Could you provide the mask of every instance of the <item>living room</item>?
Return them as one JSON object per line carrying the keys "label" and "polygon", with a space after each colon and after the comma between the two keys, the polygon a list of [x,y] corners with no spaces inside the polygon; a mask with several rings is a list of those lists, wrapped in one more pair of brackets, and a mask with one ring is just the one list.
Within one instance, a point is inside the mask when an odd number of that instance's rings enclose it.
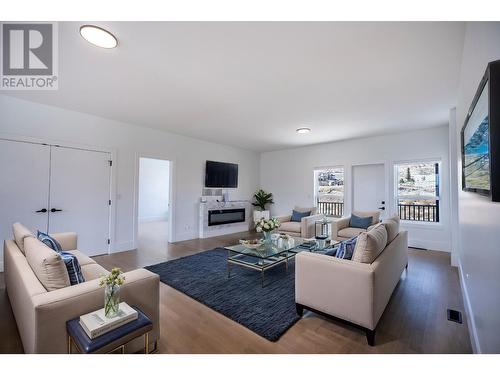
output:
{"label": "living room", "polygon": [[[381,354],[499,354],[498,247],[496,243],[499,217],[500,129],[495,98],[500,84],[500,22],[471,22],[458,15],[438,21],[398,22],[406,19],[342,22],[181,22],[187,18],[171,21],[81,21],[79,15],[62,15],[56,23],[14,12],[0,23],[2,47],[0,102],[0,170],[5,177],[0,190],[0,253],[0,354],[146,353],[168,354],[331,354]],[[471,168],[469,152],[474,124],[487,111],[486,153]],[[169,165],[143,181],[144,159]],[[162,216],[141,215],[144,200]],[[152,196],[155,189],[164,191],[164,203]],[[148,221],[162,228],[141,232]],[[478,185],[478,178],[487,172],[488,185]],[[143,364],[147,356],[136,355],[133,360]]]}

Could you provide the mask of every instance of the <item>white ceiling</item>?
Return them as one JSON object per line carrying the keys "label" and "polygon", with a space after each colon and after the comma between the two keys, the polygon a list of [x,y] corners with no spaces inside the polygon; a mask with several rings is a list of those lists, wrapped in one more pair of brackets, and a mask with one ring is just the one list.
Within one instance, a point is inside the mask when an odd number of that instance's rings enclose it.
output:
{"label": "white ceiling", "polygon": [[[272,150],[302,145],[443,125],[447,123],[448,109],[455,106],[465,24],[451,22],[423,23],[281,22],[261,23],[214,22],[210,23],[150,22],[100,22],[96,23],[114,33],[119,41],[118,49],[106,50],[92,46],[80,37],[78,30],[82,23],[66,22],[59,24],[59,91],[4,92],[12,96],[126,122],[258,151]],[[295,128],[308,125],[313,131],[308,135],[297,135]]]}

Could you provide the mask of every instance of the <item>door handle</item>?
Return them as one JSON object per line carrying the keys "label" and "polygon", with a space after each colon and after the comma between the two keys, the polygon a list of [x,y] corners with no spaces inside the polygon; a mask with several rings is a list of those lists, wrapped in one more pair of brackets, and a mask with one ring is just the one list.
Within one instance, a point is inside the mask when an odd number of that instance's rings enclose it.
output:
{"label": "door handle", "polygon": [[62,209],[51,208],[53,209],[49,210],[53,213],[55,212],[62,211]]}
{"label": "door handle", "polygon": [[45,208],[35,211],[37,213],[45,213],[48,211],[46,210],[48,209]]}
{"label": "door handle", "polygon": [[385,207],[380,207],[377,209],[384,210],[385,210]]}

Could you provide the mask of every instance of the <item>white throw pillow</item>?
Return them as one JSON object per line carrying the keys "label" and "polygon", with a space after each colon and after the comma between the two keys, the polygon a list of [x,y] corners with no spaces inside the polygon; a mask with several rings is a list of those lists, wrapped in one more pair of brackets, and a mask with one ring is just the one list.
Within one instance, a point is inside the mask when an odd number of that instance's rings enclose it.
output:
{"label": "white throw pillow", "polygon": [[46,290],[50,291],[70,286],[70,281],[66,266],[60,255],[37,239],[32,237],[26,237],[24,243],[25,251],[27,260],[34,273]]}
{"label": "white throw pillow", "polygon": [[385,248],[387,244],[387,231],[385,225],[379,224],[372,229],[366,232],[359,234],[354,251],[353,255],[352,260],[358,262],[371,264]]}
{"label": "white throw pillow", "polygon": [[389,243],[393,241],[395,239],[399,232],[400,222],[399,216],[397,214],[383,221],[382,224],[384,224],[387,231],[387,242]]}

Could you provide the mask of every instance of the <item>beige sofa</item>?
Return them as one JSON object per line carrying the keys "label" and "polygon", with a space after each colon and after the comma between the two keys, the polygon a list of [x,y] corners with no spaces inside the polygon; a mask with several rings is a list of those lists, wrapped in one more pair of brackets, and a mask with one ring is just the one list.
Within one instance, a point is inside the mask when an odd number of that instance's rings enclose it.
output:
{"label": "beige sofa", "polygon": [[[35,239],[25,227],[18,223],[14,225],[14,240],[5,240],[4,245],[4,267],[6,288],[24,348],[25,353],[68,353],[68,343],[66,329],[66,321],[103,307],[104,291],[99,285],[99,277],[108,272],[93,260],[77,250],[77,235],[73,233],[61,233],[52,235],[61,245],[64,251],[68,251],[77,257],[86,281],[79,284],[48,291],[36,275],[25,255],[26,250],[35,252],[45,245]],[[138,307],[153,321],[153,330],[149,336],[150,347],[154,348],[160,334],[159,323],[159,276],[144,269],[138,269],[124,274],[125,282],[120,291],[121,300]],[[126,347],[126,352],[136,352],[144,347],[143,338],[129,342]],[[28,250],[25,245],[33,247]]]}
{"label": "beige sofa", "polygon": [[332,238],[340,241],[354,237],[361,233],[371,229],[379,222],[380,218],[380,211],[354,211],[351,213],[359,217],[372,217],[372,221],[371,225],[366,230],[361,228],[353,228],[349,226],[351,217],[346,217],[333,221],[332,226]]}
{"label": "beige sofa", "polygon": [[315,221],[323,219],[323,214],[316,214],[318,208],[312,207],[307,208],[294,206],[294,210],[300,212],[311,212],[311,216],[303,217],[300,222],[290,221],[292,216],[293,215],[287,215],[275,217],[280,221],[281,224],[279,228],[279,233],[287,234],[295,237],[308,238],[315,236]]}
{"label": "beige sofa", "polygon": [[408,262],[408,239],[406,231],[401,231],[383,249],[371,263],[362,263],[358,261],[341,259],[331,256],[310,252],[302,252],[296,255],[295,293],[297,312],[301,316],[304,308],[327,316],[336,318],[349,323],[365,331],[369,345],[374,345],[375,331],[379,320]]}

